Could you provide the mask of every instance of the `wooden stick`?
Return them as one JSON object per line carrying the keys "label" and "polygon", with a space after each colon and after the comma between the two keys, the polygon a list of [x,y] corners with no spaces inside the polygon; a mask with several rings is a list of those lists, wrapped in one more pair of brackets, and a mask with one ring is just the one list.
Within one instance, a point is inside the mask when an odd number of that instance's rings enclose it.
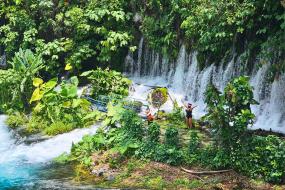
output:
{"label": "wooden stick", "polygon": [[228,170],[224,170],[212,171],[199,171],[201,172],[198,171],[188,170],[182,167],[181,168],[182,170],[188,173],[193,174],[213,174],[224,173],[232,171],[232,169]]}

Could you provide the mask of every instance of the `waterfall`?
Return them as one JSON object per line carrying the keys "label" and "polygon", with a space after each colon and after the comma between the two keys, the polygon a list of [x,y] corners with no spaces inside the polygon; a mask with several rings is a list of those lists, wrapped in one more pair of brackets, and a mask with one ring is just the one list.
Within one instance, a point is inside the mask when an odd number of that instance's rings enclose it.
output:
{"label": "waterfall", "polygon": [[138,54],[137,69],[136,74],[139,76],[141,72],[141,68],[142,56],[142,52],[143,46],[144,38],[141,38],[139,45]]}
{"label": "waterfall", "polygon": [[[266,78],[269,71],[270,63],[262,64],[256,61],[256,66],[251,74],[245,71],[241,58],[233,54],[232,58],[228,61],[223,60],[220,64],[213,64],[200,70],[197,59],[197,52],[191,52],[188,54],[184,45],[181,46],[177,60],[169,60],[168,58],[158,54],[153,50],[149,49],[146,44],[142,45],[144,42],[142,38],[139,45],[139,52],[135,57],[130,54],[126,57],[131,57],[133,65],[138,65],[142,68],[136,68],[136,71],[131,71],[131,68],[124,71],[136,82],[147,85],[152,85],[165,86],[169,87],[170,95],[177,100],[181,105],[183,101],[188,101],[199,107],[193,111],[194,118],[198,118],[206,113],[206,107],[204,101],[204,93],[208,84],[212,81],[217,88],[222,91],[228,82],[233,78],[242,75],[248,75],[250,78],[250,82],[254,89],[254,97],[260,104],[251,107],[256,116],[256,120],[251,129],[260,129],[271,130],[277,132],[285,133],[285,73],[272,83],[267,80]],[[150,88],[143,87],[140,85],[135,87],[139,91],[130,95],[135,98],[145,100]],[[169,101],[161,108],[167,110],[171,110],[172,103]],[[134,75],[137,71],[138,75]]]}
{"label": "waterfall", "polygon": [[173,78],[172,85],[174,87],[179,91],[183,90],[184,82],[184,76],[185,64],[187,61],[186,54],[186,50],[184,45],[183,45],[180,50],[177,62],[177,66],[176,66]]}

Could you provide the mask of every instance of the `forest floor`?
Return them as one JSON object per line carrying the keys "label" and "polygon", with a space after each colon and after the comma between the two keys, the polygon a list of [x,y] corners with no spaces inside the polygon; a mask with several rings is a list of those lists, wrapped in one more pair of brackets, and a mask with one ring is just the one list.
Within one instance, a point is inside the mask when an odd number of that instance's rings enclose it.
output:
{"label": "forest floor", "polygon": [[[85,171],[81,168],[77,168],[78,174],[81,174],[75,180],[82,181],[87,181],[101,188],[135,189],[170,189],[168,190],[177,189],[182,190],[186,189],[205,190],[284,190],[285,186],[272,185],[261,181],[253,180],[239,174],[234,171],[211,175],[193,175],[182,171],[180,167],[170,166],[166,164],[148,161],[145,161],[133,159],[129,159],[120,164],[120,167],[111,169],[109,164],[99,164],[93,167],[93,171],[92,172],[99,168],[102,170],[100,174],[96,174],[90,175],[90,173]],[[93,154],[93,160],[104,159],[105,154],[97,155],[99,154]],[[191,168],[192,170],[203,171],[203,168]]]}
{"label": "forest floor", "polygon": [[[102,152],[97,152],[92,155],[93,166],[87,170],[84,168],[78,165],[76,169],[78,176],[75,180],[82,181],[86,180],[103,188],[134,189],[167,189],[172,190],[177,189],[182,190],[186,189],[205,190],[284,190],[285,186],[278,185],[274,185],[257,180],[253,180],[234,171],[223,173],[208,175],[194,175],[183,171],[181,167],[171,166],[167,164],[144,160],[140,160],[132,158],[121,160],[116,158],[116,154],[106,151]],[[199,137],[203,140],[203,144],[211,143],[211,139],[205,130],[199,129],[190,130],[182,123],[179,129],[179,141],[182,145],[186,145],[189,141],[189,134],[194,131],[198,132]],[[163,138],[167,124],[167,121],[158,121],[161,126],[161,138]],[[195,171],[203,171],[208,170],[205,168],[194,167],[190,168],[186,168]],[[119,161],[115,163],[110,163],[109,158]]]}

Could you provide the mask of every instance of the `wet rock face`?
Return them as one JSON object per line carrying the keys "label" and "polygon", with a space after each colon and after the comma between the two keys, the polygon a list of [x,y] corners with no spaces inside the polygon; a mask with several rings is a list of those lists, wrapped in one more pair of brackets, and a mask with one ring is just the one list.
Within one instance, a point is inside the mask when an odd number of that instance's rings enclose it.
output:
{"label": "wet rock face", "polygon": [[35,134],[32,135],[27,132],[25,127],[19,127],[15,129],[11,129],[11,131],[16,140],[16,143],[19,144],[24,143],[28,145],[35,143],[38,143],[47,140],[51,138],[50,136],[47,136],[41,133]]}
{"label": "wet rock face", "polygon": [[51,138],[52,137],[46,136],[41,135],[43,134],[35,134],[37,135],[33,135],[25,138],[23,141],[25,144],[29,144],[41,142],[47,140]]}
{"label": "wet rock face", "polygon": [[52,137],[43,134],[41,133],[34,134],[32,135],[28,133],[25,127],[19,127],[15,129],[11,129],[10,127],[10,130],[16,140],[16,144],[20,144],[23,143],[29,145],[34,143],[38,143],[49,139]]}

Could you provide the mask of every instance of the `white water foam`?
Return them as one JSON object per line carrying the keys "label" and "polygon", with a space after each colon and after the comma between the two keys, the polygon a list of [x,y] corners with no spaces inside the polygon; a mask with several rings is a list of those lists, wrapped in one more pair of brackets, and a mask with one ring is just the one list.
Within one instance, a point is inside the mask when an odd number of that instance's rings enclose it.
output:
{"label": "white water foam", "polygon": [[29,145],[23,144],[15,145],[13,140],[11,134],[8,129],[4,122],[6,118],[5,116],[0,116],[0,153],[1,155],[0,160],[0,164],[4,164],[10,162],[40,163],[50,161],[65,152],[69,153],[72,145],[72,143],[76,143],[80,141],[84,135],[91,134],[95,134],[98,126],[93,126],[89,128],[80,129],[76,129],[68,133],[58,135],[50,139],[37,143]]}

